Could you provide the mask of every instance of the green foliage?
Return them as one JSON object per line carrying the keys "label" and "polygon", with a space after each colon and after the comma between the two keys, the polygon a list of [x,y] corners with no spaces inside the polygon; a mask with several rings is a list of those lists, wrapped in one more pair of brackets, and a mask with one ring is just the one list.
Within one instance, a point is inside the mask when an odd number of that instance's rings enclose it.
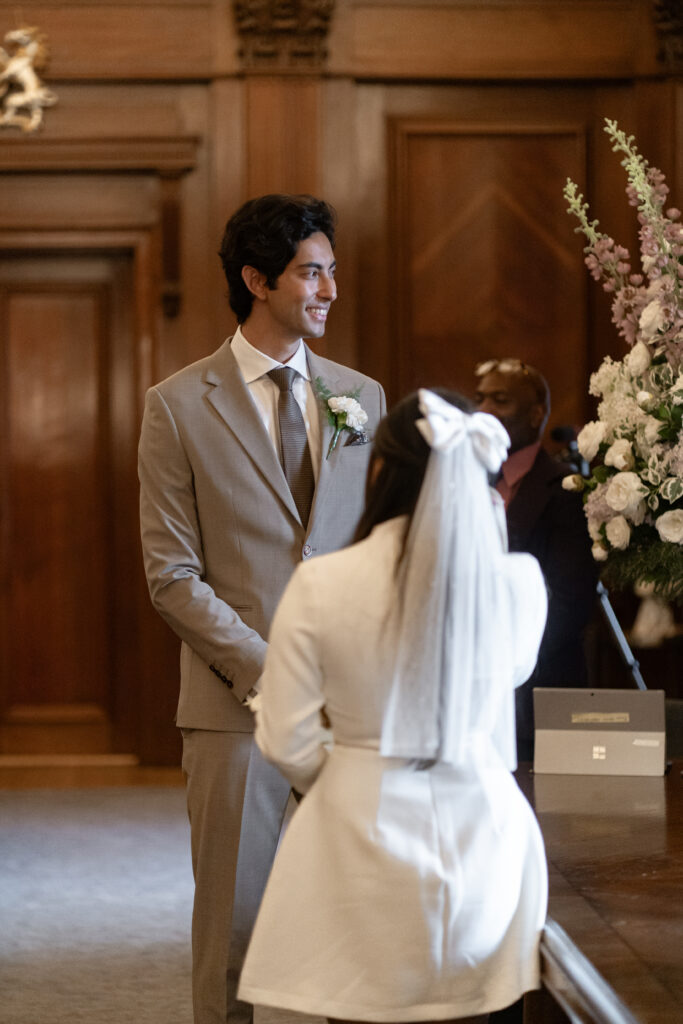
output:
{"label": "green foliage", "polygon": [[609,588],[630,590],[635,580],[650,582],[654,585],[655,592],[668,600],[678,604],[683,604],[683,545],[676,545],[659,540],[655,530],[648,529],[649,537],[647,541],[633,542],[623,551],[612,550],[602,572],[603,581]]}

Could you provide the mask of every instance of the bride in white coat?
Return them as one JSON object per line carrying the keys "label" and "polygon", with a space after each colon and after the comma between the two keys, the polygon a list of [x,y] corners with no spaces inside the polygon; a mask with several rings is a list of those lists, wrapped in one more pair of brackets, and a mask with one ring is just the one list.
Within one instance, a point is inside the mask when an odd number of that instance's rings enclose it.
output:
{"label": "bride in white coat", "polygon": [[260,692],[256,740],[261,750],[305,797],[293,817],[272,870],[241,977],[239,999],[339,1020],[379,1022],[473,1020],[508,1005],[539,984],[539,940],[546,914],[547,880],[543,843],[533,813],[515,782],[514,688],[531,675],[545,623],[546,593],[539,566],[530,555],[505,553],[504,521],[488,485],[488,473],[498,471],[510,441],[498,420],[483,413],[468,414],[455,393],[420,391],[397,405],[378,428],[370,466],[366,510],[352,547],[302,564],[295,572],[275,616]]}

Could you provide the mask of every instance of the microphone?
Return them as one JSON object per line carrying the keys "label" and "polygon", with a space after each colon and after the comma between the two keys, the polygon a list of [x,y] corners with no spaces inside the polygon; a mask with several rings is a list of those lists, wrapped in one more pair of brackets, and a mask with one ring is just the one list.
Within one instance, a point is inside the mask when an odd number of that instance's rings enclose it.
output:
{"label": "microphone", "polygon": [[564,450],[559,453],[558,459],[572,466],[576,472],[585,477],[590,475],[589,465],[580,453],[578,448],[576,430],[570,425],[561,425],[552,429],[550,435],[552,440],[565,445]]}

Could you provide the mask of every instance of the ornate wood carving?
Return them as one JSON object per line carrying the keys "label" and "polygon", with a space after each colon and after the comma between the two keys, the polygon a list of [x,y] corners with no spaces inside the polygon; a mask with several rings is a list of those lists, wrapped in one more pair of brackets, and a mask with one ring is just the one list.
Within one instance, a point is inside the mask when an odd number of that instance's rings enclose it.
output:
{"label": "ornate wood carving", "polygon": [[658,58],[670,71],[678,74],[683,73],[683,7],[680,0],[653,0],[653,15],[660,43]]}
{"label": "ornate wood carving", "polygon": [[235,21],[241,42],[239,55],[243,68],[250,71],[292,71],[319,70],[325,63],[327,56],[326,43],[334,6],[334,0],[234,0]]}
{"label": "ornate wood carving", "polygon": [[57,101],[56,95],[44,85],[38,73],[46,67],[49,55],[45,35],[36,27],[23,26],[5,33],[4,41],[9,50],[0,47],[0,127],[19,127],[23,132],[32,133],[42,126],[43,119],[43,109],[54,105]]}

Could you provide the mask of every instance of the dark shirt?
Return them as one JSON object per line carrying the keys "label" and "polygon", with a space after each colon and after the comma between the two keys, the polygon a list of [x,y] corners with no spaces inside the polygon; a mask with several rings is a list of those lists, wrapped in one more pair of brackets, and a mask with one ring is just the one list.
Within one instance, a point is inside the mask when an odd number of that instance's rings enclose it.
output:
{"label": "dark shirt", "polygon": [[554,460],[541,448],[530,470],[523,478],[507,510],[507,519],[510,551],[527,551],[538,559],[548,587],[549,605],[548,618],[536,668],[528,681],[516,690],[518,760],[532,761],[534,740],[533,687],[579,687],[587,685],[587,670],[583,642],[583,632],[594,610],[599,569],[591,553],[591,545],[580,495],[562,489],[562,478],[575,470]]}

